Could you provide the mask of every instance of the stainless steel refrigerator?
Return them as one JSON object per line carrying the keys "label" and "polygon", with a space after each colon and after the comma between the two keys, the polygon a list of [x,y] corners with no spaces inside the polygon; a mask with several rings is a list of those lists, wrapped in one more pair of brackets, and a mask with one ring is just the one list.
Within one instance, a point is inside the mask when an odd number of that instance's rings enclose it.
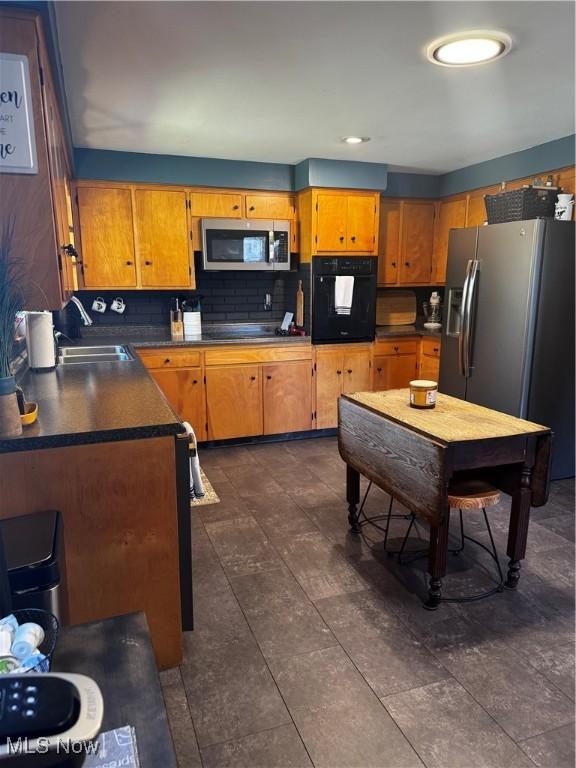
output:
{"label": "stainless steel refrigerator", "polygon": [[554,433],[552,460],[552,479],[574,476],[575,377],[574,373],[575,275],[575,226],[573,222],[537,219],[454,230],[450,232],[449,243],[439,387],[442,392],[551,427]]}

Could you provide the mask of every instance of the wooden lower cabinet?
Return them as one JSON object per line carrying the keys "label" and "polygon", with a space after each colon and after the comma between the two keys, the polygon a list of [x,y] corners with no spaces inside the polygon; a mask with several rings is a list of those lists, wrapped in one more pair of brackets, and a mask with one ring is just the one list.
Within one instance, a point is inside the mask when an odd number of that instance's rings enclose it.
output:
{"label": "wooden lower cabinet", "polygon": [[268,363],[262,366],[263,388],[263,428],[266,435],[309,430],[312,429],[313,410],[312,405],[312,367],[310,361],[296,361],[292,362]]}
{"label": "wooden lower cabinet", "polygon": [[252,365],[227,365],[206,368],[206,391],[208,440],[216,440],[261,435],[263,431],[262,390],[262,369],[259,364]]}
{"label": "wooden lower cabinet", "polygon": [[418,365],[418,339],[414,338],[410,339],[390,339],[376,341],[375,345],[372,382],[374,391],[380,391],[407,387],[410,381],[417,377]]}
{"label": "wooden lower cabinet", "polygon": [[441,343],[440,338],[430,337],[423,337],[421,341],[419,361],[419,370],[418,375],[420,379],[425,379],[438,381],[439,376]]}
{"label": "wooden lower cabinet", "polygon": [[370,346],[351,349],[341,345],[320,347],[316,348],[316,425],[318,429],[332,428],[337,426],[338,418],[338,399],[340,394],[371,390],[371,350]]}
{"label": "wooden lower cabinet", "polygon": [[205,396],[203,384],[203,374],[201,368],[173,368],[171,369],[151,369],[150,373],[157,383],[179,417],[190,424],[194,430],[197,440],[202,441],[206,439],[206,429]]}

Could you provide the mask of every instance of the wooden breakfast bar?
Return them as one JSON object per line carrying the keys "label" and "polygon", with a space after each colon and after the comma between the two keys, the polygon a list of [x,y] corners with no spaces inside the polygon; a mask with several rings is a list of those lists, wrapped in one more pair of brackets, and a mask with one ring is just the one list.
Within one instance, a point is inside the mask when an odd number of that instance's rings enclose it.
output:
{"label": "wooden breakfast bar", "polygon": [[441,601],[442,580],[446,572],[450,510],[448,502],[448,490],[451,483],[473,475],[483,478],[512,497],[507,550],[510,559],[505,587],[515,589],[519,581],[521,560],[525,557],[530,508],[544,505],[548,499],[552,434],[549,428],[439,393],[434,409],[416,409],[409,406],[409,389],[367,392],[345,395],[340,398],[338,436],[340,454],[347,465],[347,486],[348,518],[352,531],[358,533],[358,506],[360,499],[360,475],[363,475],[430,525],[430,544],[428,566],[430,578],[427,608],[436,609]]}

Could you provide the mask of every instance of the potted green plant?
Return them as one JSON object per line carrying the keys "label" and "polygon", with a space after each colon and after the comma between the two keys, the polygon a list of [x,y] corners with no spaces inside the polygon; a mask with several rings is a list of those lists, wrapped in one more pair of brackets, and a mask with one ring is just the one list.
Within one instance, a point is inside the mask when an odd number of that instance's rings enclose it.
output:
{"label": "potted green plant", "polygon": [[17,264],[11,253],[13,230],[13,223],[6,223],[3,228],[0,237],[0,435],[4,437],[16,436],[22,434],[22,428],[16,392],[16,383],[11,367],[11,362],[14,340],[14,332],[16,313],[23,309],[23,293]]}

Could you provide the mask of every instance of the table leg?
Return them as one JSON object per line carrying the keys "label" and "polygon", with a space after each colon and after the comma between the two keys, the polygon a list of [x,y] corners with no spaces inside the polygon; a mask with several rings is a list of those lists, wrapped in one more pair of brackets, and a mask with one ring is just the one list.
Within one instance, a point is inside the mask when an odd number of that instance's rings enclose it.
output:
{"label": "table leg", "polygon": [[348,519],[352,533],[360,533],[360,527],[358,523],[357,507],[360,500],[360,474],[348,464],[346,471],[347,491],[348,513]]}
{"label": "table leg", "polygon": [[427,610],[437,610],[441,601],[441,579],[446,575],[447,562],[449,519],[449,509],[446,509],[443,520],[439,526],[430,528],[430,538],[429,561],[428,570],[430,575],[429,586],[428,599],[424,605]]}
{"label": "table leg", "polygon": [[509,589],[516,589],[520,576],[521,560],[525,558],[531,501],[531,468],[523,466],[518,486],[512,495],[512,500],[507,549],[507,553],[510,559],[505,587]]}

